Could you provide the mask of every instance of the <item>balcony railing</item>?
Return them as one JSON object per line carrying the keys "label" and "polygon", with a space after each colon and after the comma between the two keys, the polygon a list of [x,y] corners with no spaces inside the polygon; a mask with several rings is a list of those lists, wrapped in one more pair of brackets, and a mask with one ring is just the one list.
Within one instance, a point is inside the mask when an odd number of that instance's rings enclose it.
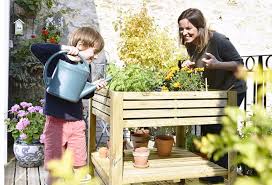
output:
{"label": "balcony railing", "polygon": [[253,104],[260,104],[269,111],[272,111],[272,95],[271,91],[269,92],[262,92],[261,89],[265,89],[264,90],[272,88],[272,84],[266,81],[263,81],[262,84],[258,84],[256,80],[250,78],[250,73],[254,71],[253,70],[255,66],[259,66],[262,71],[261,75],[265,75],[264,74],[267,69],[272,69],[272,54],[269,54],[265,55],[256,55],[242,56],[245,66],[248,70],[249,71],[249,75],[247,81],[247,91],[245,99],[242,105],[243,107],[246,111],[250,111]]}

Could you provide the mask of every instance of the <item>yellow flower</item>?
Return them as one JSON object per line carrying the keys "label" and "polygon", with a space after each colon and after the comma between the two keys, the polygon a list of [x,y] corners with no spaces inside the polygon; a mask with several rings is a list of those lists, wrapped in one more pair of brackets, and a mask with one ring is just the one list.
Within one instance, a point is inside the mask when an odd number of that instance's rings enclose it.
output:
{"label": "yellow flower", "polygon": [[191,69],[187,70],[187,73],[192,73],[193,71],[194,70]]}
{"label": "yellow flower", "polygon": [[162,86],[162,92],[168,92],[169,90],[166,86]]}
{"label": "yellow flower", "polygon": [[173,86],[176,88],[180,88],[181,86],[182,85],[178,82],[174,82],[176,83],[173,83]]}

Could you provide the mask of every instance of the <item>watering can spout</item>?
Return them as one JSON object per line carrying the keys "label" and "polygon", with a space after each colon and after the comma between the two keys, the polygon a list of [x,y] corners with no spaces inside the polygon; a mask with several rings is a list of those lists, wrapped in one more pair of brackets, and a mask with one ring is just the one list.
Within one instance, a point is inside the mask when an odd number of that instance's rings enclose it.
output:
{"label": "watering can spout", "polygon": [[[96,84],[92,83],[86,82],[85,86],[83,90],[80,95],[80,98],[82,98],[87,95],[94,92],[96,89]],[[108,82],[113,78],[109,76],[109,77],[106,78],[105,81]]]}
{"label": "watering can spout", "polygon": [[96,89],[96,85],[92,83],[86,82],[85,86],[80,95],[80,98],[82,98],[89,94],[94,92]]}

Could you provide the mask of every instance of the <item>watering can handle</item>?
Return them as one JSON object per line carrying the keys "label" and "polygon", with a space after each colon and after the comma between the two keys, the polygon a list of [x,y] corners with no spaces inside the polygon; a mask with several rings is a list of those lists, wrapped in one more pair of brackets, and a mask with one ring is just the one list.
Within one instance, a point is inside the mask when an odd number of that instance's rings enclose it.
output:
{"label": "watering can handle", "polygon": [[[48,67],[50,63],[56,56],[62,54],[66,54],[67,56],[68,51],[59,51],[57,52],[50,57],[46,62],[44,67],[43,76],[44,83],[46,86],[47,87],[48,87],[50,82],[50,78],[47,75]],[[87,61],[79,54],[78,55],[83,62],[86,67],[89,67],[89,65]]]}

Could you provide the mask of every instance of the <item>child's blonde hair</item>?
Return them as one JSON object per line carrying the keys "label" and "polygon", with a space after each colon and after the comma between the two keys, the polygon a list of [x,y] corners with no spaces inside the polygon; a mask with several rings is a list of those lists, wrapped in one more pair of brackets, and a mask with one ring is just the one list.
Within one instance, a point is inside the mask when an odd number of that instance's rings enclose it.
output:
{"label": "child's blonde hair", "polygon": [[70,35],[69,40],[69,45],[74,46],[76,46],[79,41],[81,41],[83,45],[89,47],[93,47],[96,49],[94,50],[95,54],[99,53],[104,47],[104,40],[98,31],[90,27],[81,27],[77,29]]}

